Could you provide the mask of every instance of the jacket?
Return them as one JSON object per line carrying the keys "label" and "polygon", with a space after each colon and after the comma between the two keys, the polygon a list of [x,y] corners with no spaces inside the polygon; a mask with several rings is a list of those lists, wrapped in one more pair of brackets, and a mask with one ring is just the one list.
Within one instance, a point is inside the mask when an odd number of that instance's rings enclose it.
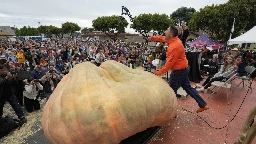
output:
{"label": "jacket", "polygon": [[231,75],[233,71],[234,73],[234,69],[235,71],[237,67],[234,65],[232,66],[231,66],[228,68],[223,72],[223,67],[221,67],[220,71],[213,76],[216,77],[229,77],[230,75],[230,73]]}
{"label": "jacket", "polygon": [[18,62],[16,63],[20,63],[18,64],[23,63],[25,62],[25,54],[23,53],[17,53],[17,55],[16,55],[18,59]]}
{"label": "jacket", "polygon": [[153,36],[149,38],[155,41],[164,42],[165,42],[168,44],[168,48],[166,53],[166,57],[167,59],[165,64],[163,68],[155,73],[157,74],[155,75],[160,75],[166,72],[170,69],[175,70],[180,70],[184,69],[188,67],[188,61],[185,54],[185,50],[183,45],[181,41],[178,37],[175,37],[170,40],[166,41],[164,36]]}

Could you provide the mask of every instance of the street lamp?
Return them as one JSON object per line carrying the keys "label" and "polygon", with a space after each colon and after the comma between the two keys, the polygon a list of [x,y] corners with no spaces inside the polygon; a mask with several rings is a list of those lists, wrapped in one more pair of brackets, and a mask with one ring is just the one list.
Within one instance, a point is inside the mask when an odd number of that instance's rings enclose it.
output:
{"label": "street lamp", "polygon": [[[135,21],[134,17],[132,17],[132,15],[130,13],[129,9],[124,6],[122,6],[122,11],[120,18],[123,19],[125,18],[122,16],[123,15],[128,15],[130,19],[131,22],[133,22],[133,24],[137,24],[133,21]],[[149,35],[144,31],[146,30],[142,30],[140,27],[137,31],[143,36],[143,40],[144,38],[147,42]]]}

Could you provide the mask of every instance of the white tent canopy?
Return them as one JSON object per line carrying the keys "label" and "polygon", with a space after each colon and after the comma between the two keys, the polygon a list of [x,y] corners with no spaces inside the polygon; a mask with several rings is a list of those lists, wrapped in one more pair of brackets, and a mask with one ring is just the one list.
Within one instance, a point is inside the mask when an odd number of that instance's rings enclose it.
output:
{"label": "white tent canopy", "polygon": [[228,41],[228,45],[236,44],[249,43],[256,43],[256,36],[255,38],[256,30],[256,26],[254,26],[254,27],[242,35],[239,36],[233,39],[231,39]]}

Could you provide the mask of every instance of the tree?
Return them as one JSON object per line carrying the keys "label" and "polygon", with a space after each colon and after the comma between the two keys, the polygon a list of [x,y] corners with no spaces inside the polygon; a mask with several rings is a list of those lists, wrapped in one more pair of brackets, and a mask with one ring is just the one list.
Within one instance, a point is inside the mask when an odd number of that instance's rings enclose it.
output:
{"label": "tree", "polygon": [[40,26],[37,28],[41,35],[42,34],[43,34],[50,38],[52,38],[52,33],[53,35],[52,30],[53,28],[54,30],[54,26],[50,25],[51,26],[41,26],[43,25]]}
{"label": "tree", "polygon": [[242,32],[244,31],[247,26],[249,21],[245,21],[249,19],[250,19],[250,8],[245,4],[241,1],[234,3],[229,3],[217,5],[207,6],[199,11],[199,12],[194,13],[189,23],[190,30],[195,31],[203,30],[204,31],[211,35],[213,38],[227,42],[229,38],[231,31],[234,19],[235,18],[236,19],[235,26],[235,30],[232,35],[232,37],[236,37],[237,36]]}
{"label": "tree", "polygon": [[172,20],[169,16],[165,14],[160,14],[156,13],[154,14],[140,14],[140,15],[135,17],[134,19],[134,23],[131,26],[131,28],[135,29],[136,32],[140,31],[138,30],[142,30],[146,33],[147,33],[153,30],[155,32],[159,35],[162,35],[167,28],[173,25],[174,25],[174,20]]}
{"label": "tree", "polygon": [[175,20],[176,25],[178,22],[179,24],[181,20],[182,21],[189,22],[191,18],[196,11],[195,9],[190,7],[191,8],[184,7],[180,7],[182,8],[179,8],[170,15],[170,17],[174,20]]}
{"label": "tree", "polygon": [[15,31],[16,36],[22,36],[20,34],[20,30],[17,28]]}
{"label": "tree", "polygon": [[35,28],[23,26],[23,27],[18,30],[15,31],[16,35],[21,36],[38,36],[39,34],[38,30]]}
{"label": "tree", "polygon": [[250,19],[245,20],[244,18],[244,21],[248,21],[247,25],[246,26],[245,31],[247,31],[254,27],[256,24],[256,18],[255,20],[256,14],[256,0],[242,0],[244,1],[238,0],[229,0],[227,4],[230,4],[241,5],[242,2],[244,8],[245,6],[249,11],[250,14],[248,16],[250,17],[246,17]]}
{"label": "tree", "polygon": [[174,25],[174,20],[170,18],[169,17],[168,15],[164,14],[156,14],[158,13],[152,15],[152,30],[157,32],[159,34],[157,35],[162,35],[167,28]]}
{"label": "tree", "polygon": [[44,26],[42,25],[37,28],[40,34],[42,35],[43,34],[50,38],[52,37],[52,33],[50,33],[49,27],[51,26]]}
{"label": "tree", "polygon": [[140,31],[138,30],[142,30],[146,33],[149,33],[152,29],[152,14],[147,14],[143,13],[145,14],[141,14],[138,16],[134,17],[134,21],[132,25],[131,23],[131,28],[135,29],[136,32]]}
{"label": "tree", "polygon": [[71,36],[75,34],[76,31],[80,31],[81,27],[78,26],[78,24],[70,22],[65,22],[67,23],[63,23],[62,26],[63,33],[68,34]]}
{"label": "tree", "polygon": [[86,27],[82,29],[81,32],[83,34],[88,34],[88,33],[93,31],[94,29],[95,28],[90,28]]}
{"label": "tree", "polygon": [[[202,9],[201,8],[199,12],[195,12],[192,17],[190,21],[189,22],[189,27],[191,31],[198,31],[200,30],[207,31],[212,37],[216,29],[218,29],[219,19],[217,18],[220,18],[221,20],[222,14],[220,14],[218,9],[217,6],[218,5],[210,5],[212,6],[207,6]],[[218,15],[219,14],[221,15]],[[220,17],[217,17],[218,16]]]}
{"label": "tree", "polygon": [[59,27],[52,26],[50,29],[51,33],[55,35],[57,37],[61,39],[63,38],[64,33],[62,29],[63,28],[57,28]]}
{"label": "tree", "polygon": [[37,28],[38,30],[41,34],[45,34],[47,37],[52,38],[53,34],[54,35],[59,38],[63,38],[63,36],[64,32],[63,32],[62,28],[59,28],[55,26],[49,25],[51,26],[41,26],[43,25],[40,26]]}
{"label": "tree", "polygon": [[94,24],[92,25],[95,30],[98,30],[103,32],[107,35],[116,42],[117,38],[118,34],[126,32],[125,31],[125,29],[128,25],[128,23],[126,19],[120,19],[120,17],[115,15],[111,15],[113,16],[105,16],[99,17],[91,22]]}

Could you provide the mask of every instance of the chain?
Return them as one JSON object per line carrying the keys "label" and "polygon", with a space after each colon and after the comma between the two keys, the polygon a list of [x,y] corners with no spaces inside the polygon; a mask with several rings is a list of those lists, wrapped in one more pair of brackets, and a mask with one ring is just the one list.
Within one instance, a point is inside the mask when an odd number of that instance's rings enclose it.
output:
{"label": "chain", "polygon": [[[135,23],[135,19],[131,14],[129,10],[129,9],[124,6],[122,6],[122,13],[120,17],[121,20],[126,19],[122,16],[125,15],[126,15],[130,18],[130,22],[132,22],[135,26],[135,28],[137,24]],[[149,32],[140,28],[138,28],[137,31],[142,35],[144,40],[148,41],[148,37],[149,37],[148,33]],[[155,37],[158,33],[157,32],[153,32],[153,34]]]}
{"label": "chain", "polygon": [[[223,129],[227,127],[228,127],[229,123],[231,123],[235,118],[239,112],[245,100],[248,95],[250,88],[248,88],[248,89],[245,96],[244,96],[243,100],[240,105],[234,116],[233,116],[231,120],[229,120],[227,124],[225,126],[221,127],[215,127],[210,124],[208,123],[210,122],[208,122],[203,118],[199,115],[194,113],[194,112],[191,111],[184,108],[180,108],[183,110],[197,116],[198,117],[210,127],[214,129]],[[231,112],[231,107],[230,110]]]}

